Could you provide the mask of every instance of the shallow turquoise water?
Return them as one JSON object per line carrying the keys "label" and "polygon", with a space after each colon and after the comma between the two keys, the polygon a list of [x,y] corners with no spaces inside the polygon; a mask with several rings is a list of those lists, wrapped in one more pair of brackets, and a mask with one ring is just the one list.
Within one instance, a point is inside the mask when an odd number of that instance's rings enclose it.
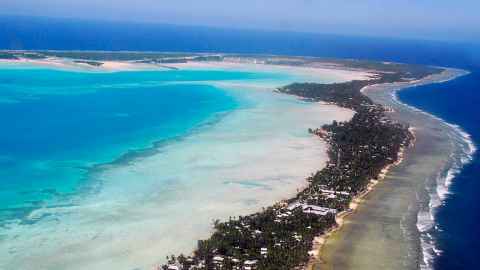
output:
{"label": "shallow turquoise water", "polygon": [[99,164],[112,162],[133,151],[152,147],[152,143],[181,137],[196,127],[236,108],[247,106],[238,95],[200,82],[212,80],[254,80],[272,78],[280,75],[227,71],[143,71],[100,73],[34,68],[0,66],[0,175],[0,223],[16,218],[21,218],[37,208],[54,205],[62,202],[62,198],[85,188],[84,181],[89,170]]}
{"label": "shallow turquoise water", "polygon": [[303,185],[305,177],[323,165],[327,158],[325,143],[307,132],[308,128],[321,126],[334,120],[343,121],[350,119],[353,113],[349,110],[300,100],[293,96],[274,93],[273,88],[310,77],[320,82],[340,82],[342,77],[327,73],[323,77],[303,72],[295,73],[280,69],[250,72],[227,70],[138,71],[108,73],[56,70],[20,65],[6,65],[0,71],[0,118],[3,131],[0,135],[0,198],[1,202],[0,251],[0,269],[92,270],[115,269],[151,269],[155,264],[162,263],[166,255],[192,251],[198,239],[209,236],[212,220],[248,214],[294,194]]}

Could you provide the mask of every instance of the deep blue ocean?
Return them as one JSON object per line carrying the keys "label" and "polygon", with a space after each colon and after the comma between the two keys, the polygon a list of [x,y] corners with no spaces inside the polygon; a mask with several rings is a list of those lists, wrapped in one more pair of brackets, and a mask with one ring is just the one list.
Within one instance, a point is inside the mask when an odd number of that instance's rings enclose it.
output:
{"label": "deep blue ocean", "polygon": [[[480,186],[480,164],[477,151],[472,163],[466,165],[458,175],[453,179],[453,183],[450,188],[450,193],[445,200],[442,206],[437,209],[436,218],[437,226],[434,230],[437,246],[441,253],[434,265],[436,269],[477,269],[480,264],[478,260],[478,253],[480,249],[480,229],[478,225],[480,221],[480,200],[478,193]],[[431,113],[451,123],[455,123],[472,136],[473,141],[478,145],[480,141],[480,93],[480,70],[473,70],[471,74],[448,82],[411,88],[400,91],[398,97],[404,102]]]}
{"label": "deep blue ocean", "polygon": [[[0,48],[5,49],[107,50],[158,51],[216,52],[264,53],[381,60],[455,67],[471,70],[471,74],[449,82],[412,88],[400,92],[399,98],[403,101],[460,126],[471,135],[476,144],[480,143],[480,44],[356,37],[299,33],[251,31],[164,25],[115,23],[37,18],[15,17],[1,17],[0,22]],[[435,269],[479,269],[480,233],[480,197],[477,193],[480,189],[480,161],[477,154],[471,163],[465,166],[461,172],[456,176],[450,189],[451,193],[436,214],[437,226],[436,237],[441,254],[435,261]],[[65,121],[72,121],[67,126],[73,127],[79,124],[76,119],[77,113],[90,112],[96,128],[96,132],[100,132],[105,128],[101,122],[96,122],[104,106],[119,106],[111,103],[99,104],[94,103],[96,93],[91,93],[91,102],[87,104],[71,104],[67,97],[56,96],[51,99],[61,98],[64,105],[58,108],[58,113],[65,114]],[[20,121],[6,117],[6,113],[20,115],[20,111],[27,108],[18,108],[17,112],[8,112],[0,111],[2,129],[15,128],[27,133],[31,127],[22,126]],[[40,143],[48,138],[55,138],[54,128],[57,123],[48,123],[36,139],[40,142],[39,147],[54,154],[67,154],[57,152],[54,146],[43,145]],[[122,96],[132,107],[141,106],[134,102],[138,95],[153,95],[148,91],[137,93],[126,91]],[[34,155],[38,149],[24,149],[20,147],[8,150],[20,155]],[[123,121],[120,116],[117,121],[112,121],[114,130],[119,130],[134,138],[134,134],[122,130]],[[48,105],[51,100],[46,99],[44,105],[33,99],[27,106],[28,110],[35,110],[40,106]],[[9,148],[8,140],[15,139],[0,133],[2,152]],[[187,105],[191,97],[184,97],[186,103],[171,107],[171,113],[175,114]],[[83,137],[82,143],[88,143],[89,132],[75,133],[73,137]],[[145,113],[156,110],[154,105],[136,108]],[[75,142],[64,138],[59,143],[82,147]],[[119,110],[119,116],[130,115],[128,111]],[[37,117],[46,119],[50,116],[39,113]],[[141,121],[136,124],[140,130],[144,128]],[[4,172],[0,172],[1,177],[5,177]],[[10,162],[6,159],[0,162]],[[102,93],[108,95],[113,93]]]}

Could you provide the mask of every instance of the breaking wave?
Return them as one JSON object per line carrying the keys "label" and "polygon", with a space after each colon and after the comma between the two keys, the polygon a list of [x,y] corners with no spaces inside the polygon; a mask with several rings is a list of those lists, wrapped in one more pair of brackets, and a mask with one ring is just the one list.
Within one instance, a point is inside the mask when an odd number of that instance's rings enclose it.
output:
{"label": "breaking wave", "polygon": [[440,230],[436,224],[435,217],[436,213],[451,193],[450,188],[454,179],[461,171],[464,166],[472,161],[477,148],[474,143],[470,135],[459,126],[448,122],[441,118],[404,103],[399,100],[397,95],[397,91],[392,92],[392,97],[394,101],[407,107],[412,110],[429,116],[439,121],[446,129],[454,150],[445,163],[444,168],[438,172],[434,179],[430,179],[427,183],[426,187],[428,198],[428,204],[421,206],[417,216],[417,221],[416,226],[420,235],[420,240],[423,260],[420,264],[420,269],[425,270],[433,269],[433,264],[435,260],[442,252],[438,247],[433,233]]}

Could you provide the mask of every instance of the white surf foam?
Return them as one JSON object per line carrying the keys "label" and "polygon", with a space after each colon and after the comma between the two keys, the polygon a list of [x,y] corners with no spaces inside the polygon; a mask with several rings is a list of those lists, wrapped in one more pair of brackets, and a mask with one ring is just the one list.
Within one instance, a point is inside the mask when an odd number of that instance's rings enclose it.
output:
{"label": "white surf foam", "polygon": [[[443,171],[439,172],[434,180],[434,185],[426,187],[429,198],[428,205],[421,207],[417,215],[417,222],[416,226],[420,234],[420,238],[423,260],[420,266],[421,269],[428,270],[433,269],[433,264],[435,260],[442,252],[438,247],[431,230],[438,230],[436,224],[435,215],[439,207],[441,207],[451,192],[450,188],[456,176],[460,173],[462,168],[472,160],[477,148],[470,135],[459,126],[448,122],[441,118],[400,101],[397,94],[401,90],[426,84],[419,82],[418,84],[410,85],[396,89],[391,93],[393,101],[408,108],[413,111],[424,114],[439,121],[448,131],[448,135],[451,139],[454,146],[454,150],[446,163]],[[455,79],[469,73],[462,73],[455,77],[435,82],[439,83]]]}

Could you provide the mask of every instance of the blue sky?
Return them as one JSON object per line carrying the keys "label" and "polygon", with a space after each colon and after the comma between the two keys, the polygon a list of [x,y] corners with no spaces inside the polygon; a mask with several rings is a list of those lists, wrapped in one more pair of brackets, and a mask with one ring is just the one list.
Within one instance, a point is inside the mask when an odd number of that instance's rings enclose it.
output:
{"label": "blue sky", "polygon": [[386,36],[448,40],[480,40],[480,0],[474,0],[317,0],[173,0],[169,1],[161,0],[1,0],[0,13],[10,15],[24,15],[129,21],[169,23],[173,24],[219,26],[223,27],[271,29],[356,35]]}

